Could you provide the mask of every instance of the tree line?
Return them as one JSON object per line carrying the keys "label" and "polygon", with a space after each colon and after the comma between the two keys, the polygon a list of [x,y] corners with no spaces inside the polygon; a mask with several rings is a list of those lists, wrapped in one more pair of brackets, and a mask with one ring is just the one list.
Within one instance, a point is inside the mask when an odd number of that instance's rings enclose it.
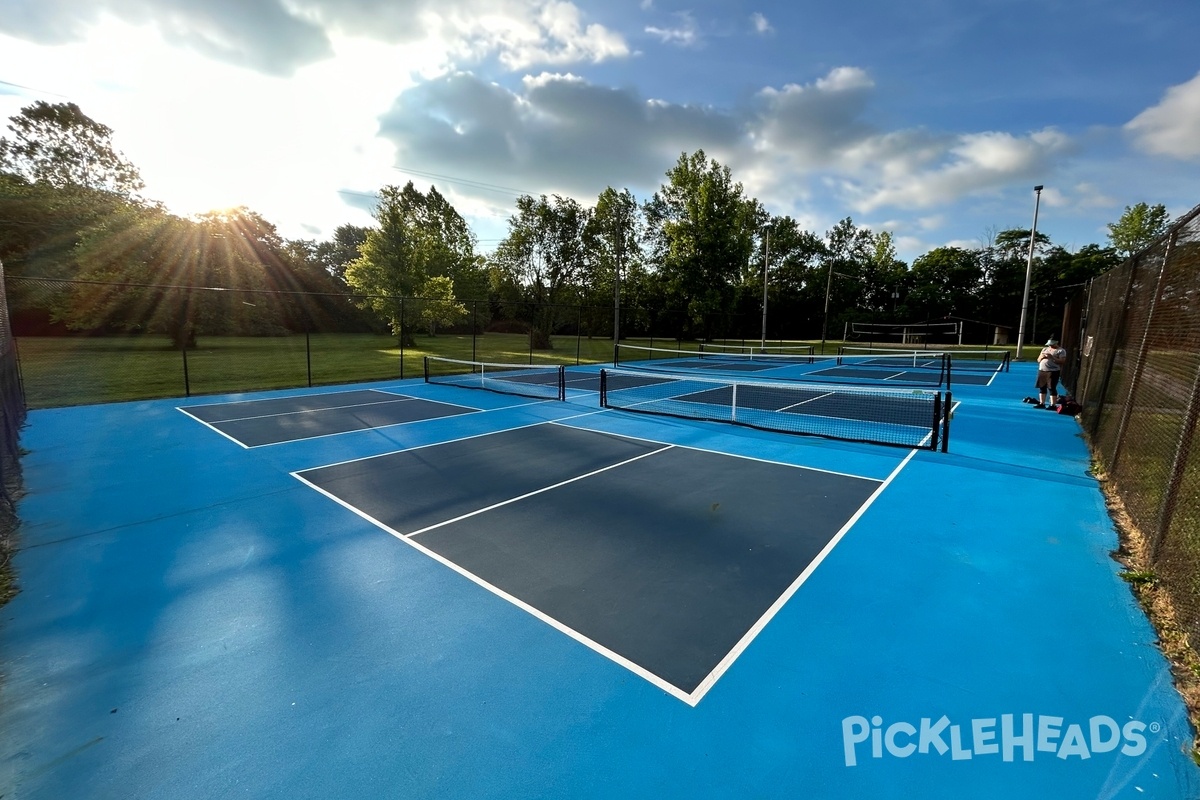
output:
{"label": "tree line", "polygon": [[[977,248],[938,247],[907,263],[899,259],[890,233],[862,227],[847,217],[820,236],[789,217],[770,214],[723,166],[700,150],[682,153],[652,197],[639,201],[626,189],[605,188],[591,207],[559,195],[518,198],[506,235],[491,254],[480,254],[477,237],[451,203],[433,187],[424,193],[412,185],[380,187],[372,226],[341,225],[328,240],[285,239],[265,218],[246,207],[185,218],[140,195],[144,186],[137,168],[112,146],[112,130],[88,117],[76,104],[38,102],[9,119],[10,136],[0,138],[0,257],[8,274],[38,280],[9,282],[9,303],[16,328],[35,320],[77,331],[166,333],[177,347],[193,347],[200,335],[278,335],[301,331],[388,331],[410,345],[414,334],[472,324],[478,331],[506,321],[523,325],[536,347],[549,348],[552,334],[572,325],[612,334],[612,309],[619,290],[627,332],[640,331],[682,338],[757,337],[766,276],[769,337],[809,340],[840,332],[847,322],[896,323],[956,318],[1015,328],[1023,294],[1031,231],[1017,228],[994,231]],[[1109,226],[1108,242],[1068,251],[1039,230],[1033,242],[1032,291],[1045,329],[1056,329],[1063,305],[1084,283],[1148,244],[1169,225],[1164,206],[1138,203]],[[467,315],[467,301],[487,313]],[[237,291],[196,291],[196,286]]]}

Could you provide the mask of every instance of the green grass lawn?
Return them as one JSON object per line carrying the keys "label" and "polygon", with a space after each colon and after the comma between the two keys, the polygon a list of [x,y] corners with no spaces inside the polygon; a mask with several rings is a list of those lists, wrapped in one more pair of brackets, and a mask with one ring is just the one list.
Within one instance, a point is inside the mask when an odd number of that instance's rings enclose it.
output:
{"label": "green grass lawn", "polygon": [[528,335],[491,333],[473,337],[469,335],[416,336],[416,347],[400,349],[396,337],[367,334],[315,334],[280,337],[204,337],[185,356],[164,336],[72,337],[21,337],[17,342],[27,406],[34,408],[271,389],[420,377],[424,355],[504,363],[599,363],[612,361],[612,340],[570,336],[552,337],[553,349],[531,352]]}
{"label": "green grass lawn", "polygon": [[[27,406],[34,408],[350,383],[421,377],[423,355],[499,363],[538,363],[567,364],[612,363],[612,339],[569,336],[552,336],[552,350],[532,350],[527,334],[486,333],[478,336],[462,335],[415,336],[415,347],[400,348],[396,337],[370,334],[320,334],[273,337],[200,337],[198,347],[183,354],[165,336],[19,337],[18,350]],[[696,341],[642,337],[621,340],[623,345],[696,351]],[[826,341],[826,354],[836,353],[842,341]],[[1028,356],[1035,357],[1037,349],[1030,347]]]}

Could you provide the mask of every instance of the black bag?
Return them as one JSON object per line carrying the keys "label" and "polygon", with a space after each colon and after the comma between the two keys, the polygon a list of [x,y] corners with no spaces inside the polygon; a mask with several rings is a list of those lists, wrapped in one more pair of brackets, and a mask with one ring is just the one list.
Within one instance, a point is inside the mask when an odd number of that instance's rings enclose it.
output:
{"label": "black bag", "polygon": [[1080,403],[1072,396],[1067,396],[1061,397],[1059,403],[1056,409],[1057,413],[1066,415],[1075,416],[1081,413],[1083,409]]}

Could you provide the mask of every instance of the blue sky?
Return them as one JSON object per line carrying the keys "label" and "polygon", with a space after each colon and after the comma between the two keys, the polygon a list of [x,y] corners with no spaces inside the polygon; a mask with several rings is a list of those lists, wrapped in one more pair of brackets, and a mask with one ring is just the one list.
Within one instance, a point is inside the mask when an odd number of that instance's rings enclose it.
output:
{"label": "blue sky", "polygon": [[1135,202],[1162,203],[1174,217],[1200,202],[1200,3],[1178,1],[920,0],[903,3],[484,0],[0,0],[0,116],[7,118],[35,100],[78,102],[85,112],[116,130],[116,144],[143,171],[147,195],[184,214],[243,204],[262,213],[288,237],[325,238],[341,223],[369,224],[370,194],[384,184],[437,185],[470,221],[486,251],[501,237],[517,193],[569,195],[588,205],[609,184],[648,199],[681,153],[703,147],[774,214],[792,216],[820,235],[843,217],[893,236],[905,261],[940,245],[978,246],[997,230],[1031,225],[1035,184],[1043,185],[1038,229],[1070,249],[1105,241],[1105,226]]}

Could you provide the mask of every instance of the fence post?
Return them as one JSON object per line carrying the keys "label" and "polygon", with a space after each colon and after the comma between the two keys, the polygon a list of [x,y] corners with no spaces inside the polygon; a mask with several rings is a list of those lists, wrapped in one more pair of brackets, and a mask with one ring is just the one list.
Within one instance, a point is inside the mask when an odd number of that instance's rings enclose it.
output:
{"label": "fence post", "polygon": [[181,345],[181,349],[185,389],[185,397],[190,397],[190,383],[187,356],[187,344],[185,340]]}
{"label": "fence post", "polygon": [[1133,400],[1142,378],[1149,347],[1149,335],[1164,287],[1168,261],[1172,253],[1176,232],[1172,232],[1166,243],[1166,248],[1161,260],[1154,293],[1151,301],[1133,369],[1126,398],[1118,425],[1113,452],[1110,459],[1109,471],[1115,473],[1121,452],[1129,420],[1132,412]]}
{"label": "fence post", "polygon": [[312,379],[311,356],[311,351],[310,334],[308,330],[305,331],[306,347],[306,357],[307,379],[307,384],[310,389],[313,385]]}
{"label": "fence post", "polygon": [[[1113,342],[1110,348],[1097,401],[1102,408],[1106,397],[1109,383],[1115,364],[1118,345],[1122,340],[1125,326],[1128,315],[1128,302],[1137,274],[1140,259],[1133,257],[1128,280],[1122,301],[1120,316],[1112,336]],[[1097,410],[1092,428],[1092,435],[1098,431],[1101,412]]]}

